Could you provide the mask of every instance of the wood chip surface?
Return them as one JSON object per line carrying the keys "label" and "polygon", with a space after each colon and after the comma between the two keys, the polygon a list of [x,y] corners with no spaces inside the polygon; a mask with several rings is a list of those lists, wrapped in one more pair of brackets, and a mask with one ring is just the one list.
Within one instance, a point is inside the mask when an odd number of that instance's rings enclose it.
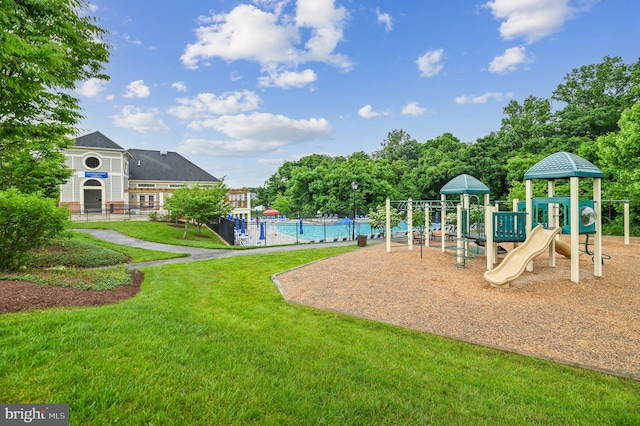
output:
{"label": "wood chip surface", "polygon": [[[288,302],[334,311],[478,344],[593,369],[640,380],[640,239],[632,237],[630,245],[625,245],[623,237],[604,237],[602,252],[612,258],[604,260],[602,277],[594,277],[592,257],[585,253],[580,254],[580,280],[577,284],[570,280],[570,259],[557,255],[555,268],[549,267],[549,258],[546,252],[534,260],[534,272],[525,272],[505,289],[492,287],[483,277],[487,261],[483,255],[467,261],[467,269],[455,268],[456,259],[451,251],[442,254],[440,247],[425,247],[415,246],[411,252],[406,245],[394,243],[390,252],[386,252],[386,244],[376,244],[279,274],[276,278],[281,291]],[[513,245],[506,243],[504,247],[511,251]],[[562,241],[569,242],[568,236],[562,236]]]}

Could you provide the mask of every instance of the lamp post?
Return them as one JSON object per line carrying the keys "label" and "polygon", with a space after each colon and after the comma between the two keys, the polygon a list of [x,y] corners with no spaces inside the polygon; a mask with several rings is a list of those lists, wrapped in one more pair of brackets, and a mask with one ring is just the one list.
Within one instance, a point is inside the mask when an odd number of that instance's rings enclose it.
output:
{"label": "lamp post", "polygon": [[355,224],[357,211],[356,206],[356,192],[358,187],[358,183],[357,181],[353,181],[351,185],[353,190],[353,202],[354,206],[353,223],[352,236],[352,240],[355,240]]}

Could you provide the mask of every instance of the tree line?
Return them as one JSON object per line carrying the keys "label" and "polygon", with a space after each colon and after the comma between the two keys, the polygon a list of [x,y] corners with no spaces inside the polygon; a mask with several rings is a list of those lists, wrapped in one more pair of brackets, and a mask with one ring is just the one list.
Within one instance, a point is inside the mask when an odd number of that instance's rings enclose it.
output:
{"label": "tree line", "polygon": [[[601,63],[582,66],[569,72],[548,99],[530,95],[521,102],[512,100],[505,106],[500,128],[472,142],[462,141],[452,133],[446,133],[420,143],[403,129],[390,131],[378,150],[372,153],[356,152],[347,156],[309,155],[297,161],[287,161],[256,191],[259,201],[266,206],[274,207],[290,214],[313,215],[318,213],[353,212],[355,200],[358,211],[364,213],[375,211],[387,199],[439,199],[439,190],[451,179],[463,173],[476,177],[490,188],[493,200],[524,199],[524,173],[539,161],[554,153],[562,151],[573,153],[591,162],[605,172],[602,199],[630,199],[633,228],[640,229],[640,168],[636,167],[640,156],[640,60],[627,64],[619,57],[606,56]],[[568,182],[558,181],[556,188],[558,195],[568,195]],[[546,182],[536,182],[536,196],[546,195]],[[351,189],[352,180],[360,183],[357,192]]]}

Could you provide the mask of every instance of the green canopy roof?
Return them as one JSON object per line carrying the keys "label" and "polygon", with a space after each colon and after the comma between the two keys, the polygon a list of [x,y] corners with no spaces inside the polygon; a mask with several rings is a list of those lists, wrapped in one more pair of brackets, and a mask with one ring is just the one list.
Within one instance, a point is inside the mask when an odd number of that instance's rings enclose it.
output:
{"label": "green canopy roof", "polygon": [[476,178],[467,174],[463,174],[454,178],[444,185],[440,191],[441,194],[489,194],[490,190],[488,187]]}
{"label": "green canopy roof", "polygon": [[566,152],[558,152],[547,157],[539,162],[526,172],[524,176],[524,180],[545,179],[550,180],[559,178],[582,177],[595,177],[600,178],[604,177],[604,173],[594,165],[588,161],[574,154]]}

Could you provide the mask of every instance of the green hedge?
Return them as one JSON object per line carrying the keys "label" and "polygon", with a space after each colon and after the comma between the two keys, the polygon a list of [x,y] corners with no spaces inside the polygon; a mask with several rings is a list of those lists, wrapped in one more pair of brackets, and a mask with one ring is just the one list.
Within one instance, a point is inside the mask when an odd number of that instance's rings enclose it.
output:
{"label": "green hedge", "polygon": [[28,267],[39,268],[63,266],[69,267],[88,268],[113,265],[127,262],[128,258],[123,254],[103,247],[72,239],[68,240],[57,240],[51,245],[45,248],[32,252]]}

